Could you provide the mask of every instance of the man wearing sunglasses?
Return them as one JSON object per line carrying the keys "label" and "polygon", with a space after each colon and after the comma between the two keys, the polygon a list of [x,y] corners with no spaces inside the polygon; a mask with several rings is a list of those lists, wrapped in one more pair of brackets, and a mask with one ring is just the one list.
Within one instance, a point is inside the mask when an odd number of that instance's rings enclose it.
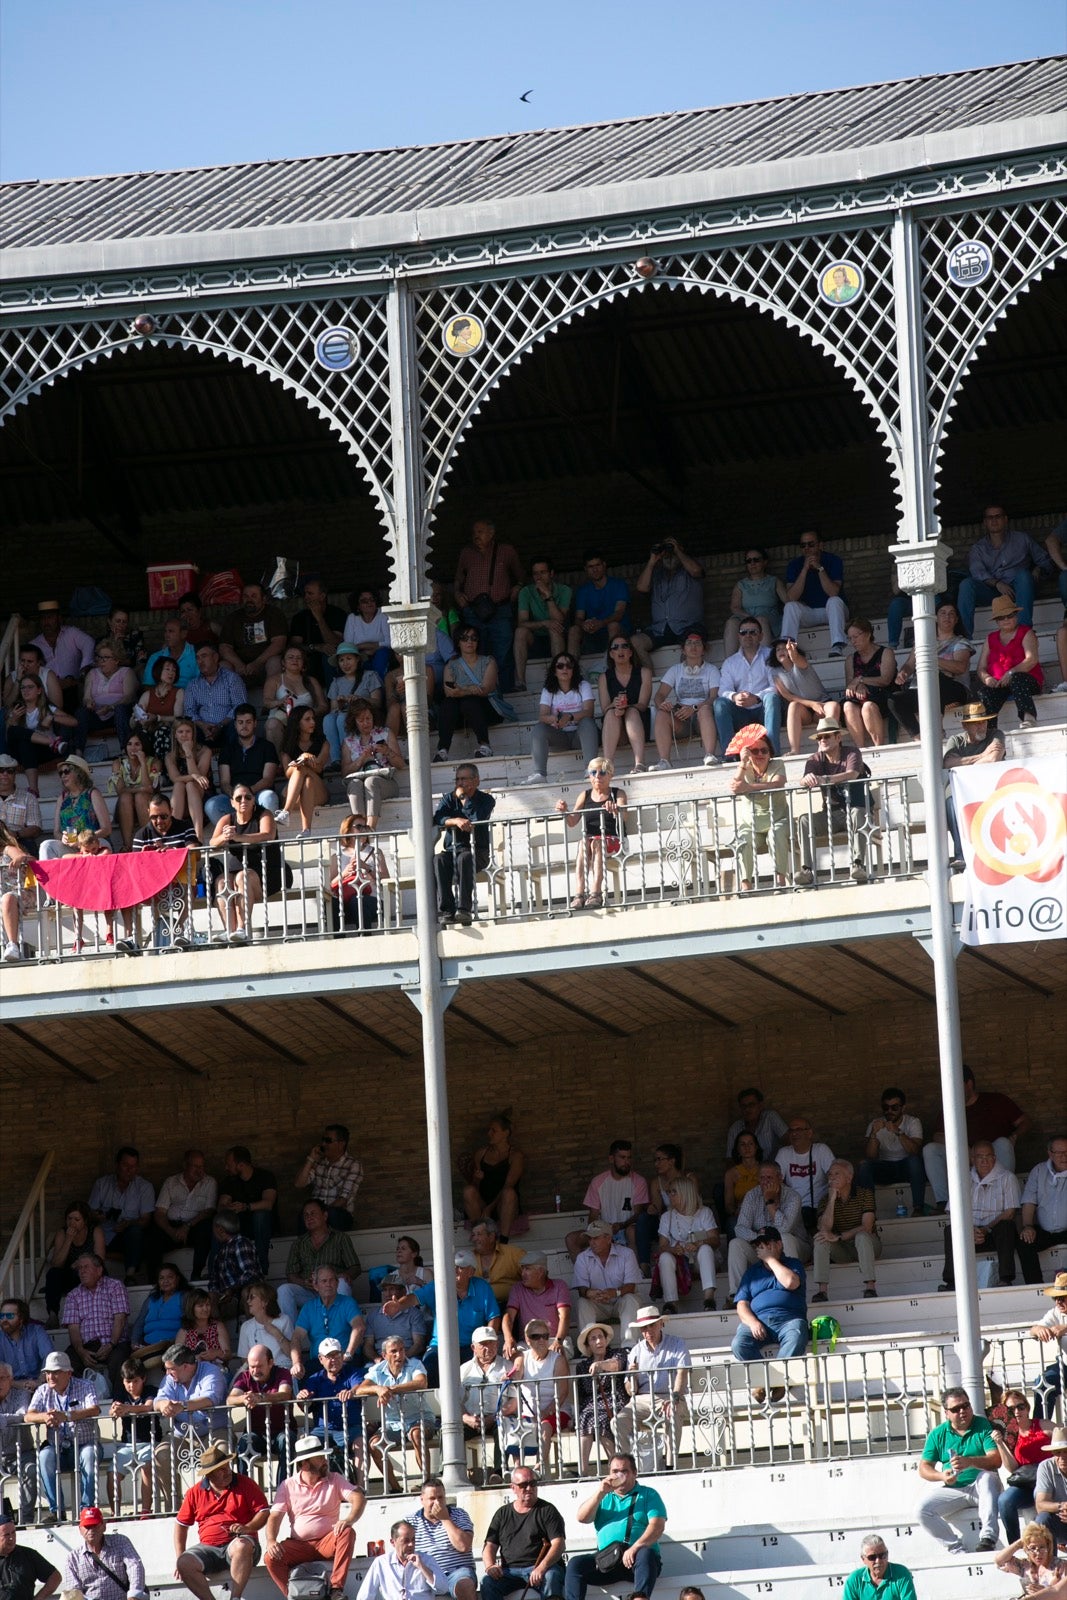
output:
{"label": "man wearing sunglasses", "polygon": [[745,616],[739,625],[739,649],[724,661],[720,670],[719,692],[711,704],[721,748],[724,752],[736,732],[743,726],[758,722],[766,728],[774,754],[780,749],[781,703],[770,670],[770,649],[763,645],[761,624],[755,616]]}
{"label": "man wearing sunglasses", "polygon": [[986,1417],[976,1415],[966,1390],[954,1386],[942,1394],[942,1407],[946,1420],[934,1428],[928,1436],[919,1465],[919,1477],[929,1486],[920,1499],[918,1513],[923,1527],[951,1555],[964,1550],[964,1540],[947,1518],[967,1517],[977,1508],[980,1520],[980,1537],[976,1549],[981,1552],[994,1550],[997,1546],[1000,1455],[991,1425]]}
{"label": "man wearing sunglasses", "polygon": [[852,1573],[846,1581],[842,1600],[870,1600],[873,1596],[880,1600],[917,1600],[912,1573],[902,1565],[890,1562],[886,1543],[880,1534],[870,1534],[861,1542],[860,1553],[863,1565]]}
{"label": "man wearing sunglasses", "polygon": [[881,1116],[871,1119],[866,1130],[865,1160],[858,1166],[857,1181],[860,1186],[873,1188],[877,1184],[909,1183],[912,1195],[912,1216],[923,1216],[926,1176],[922,1156],[922,1127],[918,1118],[906,1113],[906,1096],[902,1089],[887,1086],[881,1093]]}
{"label": "man wearing sunglasses", "polygon": [[806,530],[799,537],[801,555],[790,560],[786,573],[787,602],[783,614],[782,632],[784,637],[796,639],[803,628],[809,628],[825,622],[829,624],[831,639],[831,656],[843,656],[847,648],[846,630],[848,615],[843,589],[844,564],[839,556],[823,549],[818,531]]}

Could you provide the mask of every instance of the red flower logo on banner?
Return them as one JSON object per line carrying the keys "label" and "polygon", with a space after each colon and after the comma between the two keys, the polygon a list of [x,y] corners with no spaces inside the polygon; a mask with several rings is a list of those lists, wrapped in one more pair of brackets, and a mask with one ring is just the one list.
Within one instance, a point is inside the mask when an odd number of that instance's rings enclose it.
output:
{"label": "red flower logo on banner", "polygon": [[1067,793],[1048,790],[1026,768],[1011,768],[1002,775],[993,791],[982,801],[963,806],[961,823],[973,849],[973,871],[986,884],[997,886],[1023,876],[1036,884],[1050,881],[1061,871],[1067,842]]}

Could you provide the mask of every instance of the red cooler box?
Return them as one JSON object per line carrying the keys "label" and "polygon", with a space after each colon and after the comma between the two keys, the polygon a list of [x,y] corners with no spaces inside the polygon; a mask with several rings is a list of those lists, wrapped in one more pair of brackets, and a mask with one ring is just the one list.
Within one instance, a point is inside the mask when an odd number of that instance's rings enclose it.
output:
{"label": "red cooler box", "polygon": [[179,563],[147,566],[147,573],[150,610],[165,609],[176,610],[179,598],[190,590],[195,590],[195,579],[198,569],[193,563]]}

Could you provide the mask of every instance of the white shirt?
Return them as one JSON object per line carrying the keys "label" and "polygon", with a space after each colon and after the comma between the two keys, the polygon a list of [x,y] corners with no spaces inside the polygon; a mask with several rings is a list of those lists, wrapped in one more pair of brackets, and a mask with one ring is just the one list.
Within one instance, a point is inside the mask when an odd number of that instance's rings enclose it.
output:
{"label": "white shirt", "polygon": [[467,1413],[477,1416],[482,1415],[491,1421],[495,1413],[501,1389],[512,1370],[510,1364],[498,1355],[488,1369],[483,1369],[473,1357],[461,1365],[459,1377],[463,1390],[463,1407]]}
{"label": "white shirt", "polygon": [[373,1559],[358,1591],[357,1600],[408,1600],[408,1596],[431,1596],[435,1591],[426,1581],[417,1565],[412,1560],[404,1565],[399,1562],[391,1546],[384,1554]]}
{"label": "white shirt", "polygon": [[275,1328],[283,1335],[284,1342],[280,1343],[273,1335],[268,1335],[262,1324],[249,1316],[240,1326],[237,1354],[242,1358],[247,1358],[250,1349],[257,1344],[261,1344],[270,1350],[275,1360],[288,1366],[293,1330],[292,1320],[282,1312],[270,1319]]}
{"label": "white shirt", "polygon": [[[897,1161],[908,1158],[909,1153],[902,1144],[897,1132],[887,1128],[881,1128],[876,1135],[879,1147],[878,1159],[888,1161]],[[902,1116],[899,1132],[912,1140],[922,1140],[922,1130],[920,1120],[906,1113]],[[870,1139],[875,1121],[880,1119],[872,1119],[867,1128],[865,1136]]]}
{"label": "white shirt", "polygon": [[214,1210],[217,1202],[217,1182],[213,1177],[205,1176],[190,1190],[180,1172],[166,1179],[159,1193],[155,1208],[162,1209],[171,1222],[185,1223],[202,1212]]}
{"label": "white shirt", "polygon": [[740,649],[723,662],[720,677],[720,693],[725,696],[740,692],[760,695],[775,688],[769,666],[770,651],[768,647],[761,646],[757,650],[751,662]]}
{"label": "white shirt", "polygon": [[344,641],[359,646],[367,645],[390,646],[390,632],[388,618],[380,608],[370,622],[365,621],[359,612],[351,613],[347,616],[343,634]]}
{"label": "white shirt", "polygon": [[641,1276],[635,1253],[629,1247],[612,1244],[607,1257],[602,1261],[591,1247],[581,1252],[575,1260],[573,1278],[574,1288],[584,1288],[618,1290],[625,1283],[637,1284]]}
{"label": "white shirt", "polygon": [[1022,1196],[1022,1204],[1032,1204],[1037,1207],[1036,1224],[1049,1233],[1067,1232],[1067,1171],[1057,1171],[1049,1160],[1031,1169]]}
{"label": "white shirt", "polygon": [[1003,1214],[1018,1209],[1020,1202],[1020,1185],[1014,1174],[997,1162],[989,1173],[980,1178],[972,1166],[971,1173],[973,1222],[976,1227],[987,1227]]}
{"label": "white shirt", "polygon": [[594,701],[593,689],[588,681],[582,680],[580,684],[567,691],[550,692],[547,688],[542,690],[539,703],[543,707],[550,707],[555,715],[576,715],[587,705],[592,705]]}
{"label": "white shirt", "polygon": [[820,1206],[828,1191],[827,1173],[834,1159],[832,1152],[825,1144],[816,1142],[806,1154],[798,1154],[790,1145],[782,1146],[776,1157],[777,1164],[782,1172],[785,1183],[799,1194],[802,1206]]}
{"label": "white shirt", "polygon": [[693,1215],[686,1215],[674,1209],[663,1214],[659,1220],[659,1234],[674,1244],[687,1244],[693,1234],[718,1230],[717,1221],[711,1207],[701,1205]]}
{"label": "white shirt", "polygon": [[708,701],[719,687],[720,679],[718,670],[714,664],[706,662],[694,669],[684,663],[680,663],[668,669],[663,675],[661,682],[673,690],[677,704],[684,706],[696,706]]}

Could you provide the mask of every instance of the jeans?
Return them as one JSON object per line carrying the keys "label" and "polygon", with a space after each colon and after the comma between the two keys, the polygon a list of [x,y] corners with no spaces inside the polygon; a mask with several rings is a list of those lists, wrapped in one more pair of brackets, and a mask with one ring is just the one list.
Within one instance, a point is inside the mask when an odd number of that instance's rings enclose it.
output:
{"label": "jeans", "polygon": [[760,707],[742,707],[720,694],[711,702],[722,756],[733,735],[742,727],[759,721],[766,727],[775,755],[780,749],[782,702],[775,690],[770,689],[762,693]]}
{"label": "jeans", "polygon": [[778,1357],[783,1358],[803,1355],[807,1349],[810,1329],[805,1317],[781,1318],[776,1329],[769,1320],[759,1317],[768,1332],[767,1340],[760,1343],[745,1325],[740,1326],[735,1334],[731,1348],[735,1359],[746,1362],[760,1359],[771,1344],[778,1344]]}
{"label": "jeans", "polygon": [[857,1186],[874,1188],[876,1184],[891,1185],[906,1181],[910,1184],[913,1210],[921,1212],[924,1202],[926,1177],[922,1156],[918,1153],[897,1159],[889,1160],[880,1159],[866,1160],[860,1163],[856,1178]]}
{"label": "jeans", "polygon": [[[988,605],[998,596],[999,591],[992,585],[968,576],[960,585],[957,603],[957,608],[965,634],[969,637],[973,634],[975,610],[979,604]],[[1034,598],[1034,581],[1029,569],[1017,569],[1000,580],[1009,583],[1014,593],[1014,598],[1020,609],[1019,623],[1028,627],[1032,625]]]}
{"label": "jeans", "polygon": [[912,615],[913,604],[911,594],[896,594],[891,597],[887,609],[887,636],[889,644],[895,651],[899,645],[905,618]]}
{"label": "jeans", "polygon": [[342,756],[342,748],[347,712],[343,711],[334,712],[330,711],[323,718],[323,731],[329,745],[332,763],[340,763]]}
{"label": "jeans", "polygon": [[[947,1173],[947,1158],[944,1144],[931,1142],[924,1145],[922,1155],[926,1173],[936,1201],[943,1204],[948,1198]],[[1003,1137],[993,1141],[998,1161],[1014,1174],[1016,1164],[1015,1147],[1010,1139]]]}
{"label": "jeans", "polygon": [[[528,1585],[531,1566],[519,1567],[509,1566],[504,1568],[503,1575],[499,1580],[488,1575],[483,1577],[480,1588],[481,1600],[503,1600],[506,1595],[517,1589],[525,1589]],[[548,1569],[539,1589],[533,1591],[549,1600],[556,1600],[564,1594],[564,1569],[561,1562]]]}
{"label": "jeans", "polygon": [[[205,819],[215,825],[225,816],[233,811],[232,802],[228,795],[218,794],[205,801],[204,806]],[[256,793],[256,804],[274,814],[280,809],[281,803],[274,789],[266,788]]]}
{"label": "jeans", "polygon": [[1001,1490],[998,1505],[998,1512],[1005,1531],[1006,1540],[1011,1544],[1020,1538],[1020,1512],[1029,1509],[1032,1513],[1034,1506],[1034,1487],[1014,1487],[1009,1485]]}
{"label": "jeans", "polygon": [[997,1537],[1000,1478],[997,1472],[980,1471],[975,1481],[964,1487],[937,1486],[931,1485],[921,1498],[918,1510],[919,1520],[926,1531],[943,1546],[962,1548],[962,1537],[946,1519],[950,1516],[965,1516],[977,1507],[980,1519],[980,1537],[993,1539]]}
{"label": "jeans", "polygon": [[126,1272],[135,1271],[140,1268],[144,1252],[145,1230],[140,1222],[131,1222],[121,1234],[117,1234],[108,1242],[107,1253],[109,1257],[121,1256]]}
{"label": "jeans", "polygon": [[[55,1444],[51,1442],[42,1446],[38,1454],[41,1483],[50,1511],[58,1516],[61,1512],[57,1477],[57,1452]],[[77,1465],[79,1474],[80,1504],[82,1508],[96,1504],[95,1475],[97,1448],[96,1444],[84,1444],[79,1448]],[[75,1466],[75,1446],[72,1441],[60,1443],[58,1454],[58,1471],[69,1471]]]}
{"label": "jeans", "polygon": [[19,1449],[4,1452],[0,1457],[0,1471],[5,1476],[17,1476],[19,1485],[19,1521],[23,1525],[33,1522],[35,1518],[37,1491],[37,1459],[29,1437],[20,1443]]}
{"label": "jeans", "polygon": [[[584,1600],[591,1581],[599,1586],[615,1586],[615,1580],[605,1579],[597,1572],[594,1555],[590,1553],[572,1557],[567,1563],[563,1592],[566,1600]],[[642,1547],[637,1550],[632,1572],[633,1592],[647,1597],[651,1595],[662,1569],[661,1557],[650,1547]],[[625,1581],[628,1587],[629,1581],[628,1576]]]}

